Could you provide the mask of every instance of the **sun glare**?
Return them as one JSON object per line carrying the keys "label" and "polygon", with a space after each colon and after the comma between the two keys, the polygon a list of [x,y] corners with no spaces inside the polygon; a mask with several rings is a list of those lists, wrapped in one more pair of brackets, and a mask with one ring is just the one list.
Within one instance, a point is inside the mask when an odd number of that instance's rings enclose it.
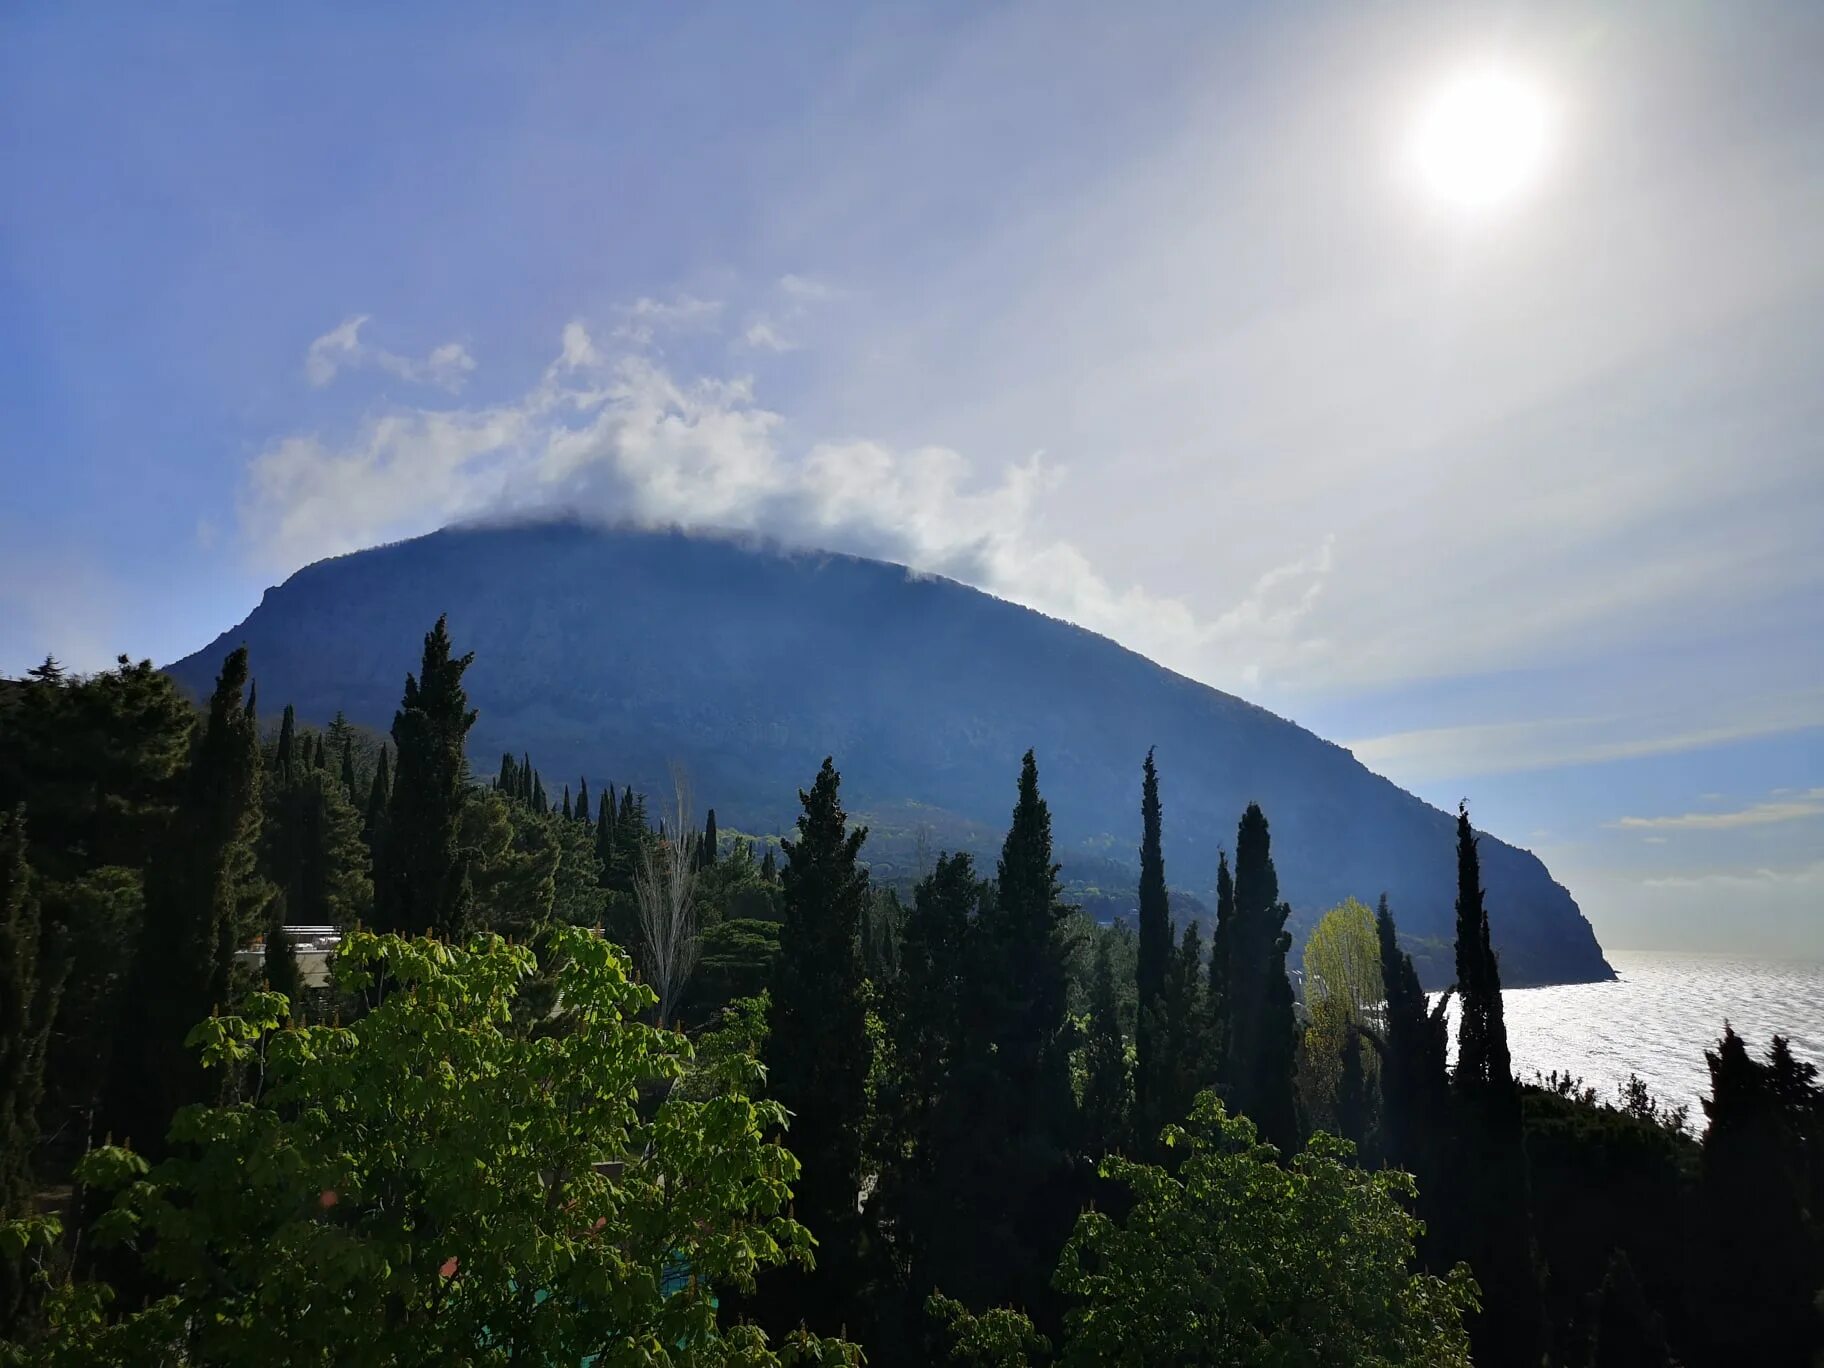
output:
{"label": "sun glare", "polygon": [[1537,180],[1550,151],[1551,115],[1547,100],[1537,86],[1502,70],[1484,69],[1462,73],[1439,88],[1422,109],[1411,142],[1412,163],[1431,193],[1450,204],[1469,209],[1487,208],[1514,200]]}

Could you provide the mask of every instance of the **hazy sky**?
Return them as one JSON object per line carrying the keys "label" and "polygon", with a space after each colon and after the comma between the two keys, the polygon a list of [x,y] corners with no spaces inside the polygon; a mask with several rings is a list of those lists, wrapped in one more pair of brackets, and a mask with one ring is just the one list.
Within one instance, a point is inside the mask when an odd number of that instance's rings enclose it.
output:
{"label": "hazy sky", "polygon": [[[193,651],[309,560],[502,507],[578,506],[615,517],[706,522],[910,561],[1075,620],[1346,743],[1377,770],[1544,856],[1613,947],[1723,946],[1824,956],[1824,5],[1628,5],[455,6],[6,6],[0,33],[0,671],[18,671],[49,650],[79,667]],[[1412,131],[1459,73],[1492,69],[1529,91],[1545,121],[1537,174],[1504,203],[1468,208],[1441,198],[1412,165]]]}

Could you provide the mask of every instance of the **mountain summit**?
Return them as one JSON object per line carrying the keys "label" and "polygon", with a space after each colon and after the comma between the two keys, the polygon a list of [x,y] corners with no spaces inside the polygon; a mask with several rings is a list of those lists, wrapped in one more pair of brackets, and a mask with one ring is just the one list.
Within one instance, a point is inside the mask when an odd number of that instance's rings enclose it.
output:
{"label": "mountain summit", "polygon": [[[786,831],[824,754],[836,757],[850,810],[875,829],[864,851],[881,873],[902,874],[938,848],[995,851],[1012,806],[1021,753],[1035,748],[1065,875],[1104,911],[1132,903],[1142,757],[1154,746],[1163,782],[1166,869],[1173,888],[1209,896],[1219,855],[1248,801],[1263,805],[1295,936],[1347,895],[1371,902],[1384,890],[1430,984],[1448,983],[1455,888],[1454,819],[1364,768],[1348,751],[1258,707],[1174,673],[1103,637],[950,581],[860,557],[776,550],[712,537],[555,523],[450,530],[313,564],[270,591],[247,619],[169,672],[204,694],[230,645],[247,643],[263,699],[321,721],[343,709],[354,722],[385,730],[430,623],[445,612],[458,649],[477,653],[465,682],[480,717],[470,736],[474,766],[485,774],[502,751],[528,751],[550,781],[628,784],[657,794],[675,760],[726,830]],[[1588,921],[1535,856],[1485,835],[1480,848],[1495,941],[1508,985],[1612,977]]]}

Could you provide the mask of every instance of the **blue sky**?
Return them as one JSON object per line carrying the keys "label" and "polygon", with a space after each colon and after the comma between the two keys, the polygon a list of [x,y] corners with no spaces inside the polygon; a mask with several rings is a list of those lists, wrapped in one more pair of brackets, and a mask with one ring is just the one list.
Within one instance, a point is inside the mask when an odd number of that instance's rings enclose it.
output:
{"label": "blue sky", "polygon": [[[1543,855],[1614,947],[1733,947],[1824,957],[1824,92],[1824,9],[1795,5],[1431,6],[932,6],[143,7],[22,3],[0,18],[0,670],[19,671],[49,649],[79,667],[192,651],[310,559],[500,508],[575,506],[610,517],[704,522],[904,560],[1076,620],[1351,745],[1379,771]],[[1418,109],[1451,74],[1493,63],[1532,84],[1553,114],[1548,156],[1523,196],[1473,213],[1428,196],[1404,158]]]}

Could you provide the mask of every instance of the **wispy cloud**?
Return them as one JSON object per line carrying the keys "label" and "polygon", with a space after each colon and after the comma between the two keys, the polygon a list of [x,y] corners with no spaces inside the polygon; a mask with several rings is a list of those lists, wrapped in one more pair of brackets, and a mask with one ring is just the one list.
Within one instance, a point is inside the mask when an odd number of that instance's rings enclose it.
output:
{"label": "wispy cloud", "polygon": [[1183,671],[1208,675],[1208,662],[1219,658],[1231,678],[1255,679],[1266,664],[1304,650],[1297,628],[1320,597],[1333,565],[1331,539],[1319,535],[1310,549],[1261,570],[1237,603],[1213,617],[1201,617],[1180,600],[1108,580],[1074,544],[1043,534],[1036,508],[1057,477],[1038,454],[985,472],[958,451],[936,446],[901,448],[870,440],[815,443],[792,452],[780,445],[783,416],[760,403],[749,379],[676,376],[641,346],[660,326],[691,326],[716,308],[699,300],[669,306],[645,299],[623,310],[606,349],[581,322],[565,328],[559,355],[518,401],[476,407],[404,408],[369,418],[345,438],[298,433],[272,443],[251,462],[238,506],[243,537],[266,567],[280,569],[481,514],[567,510],[611,521],[760,533],[790,544],[875,556],[957,579],[1100,631]]}
{"label": "wispy cloud", "polygon": [[642,297],[630,304],[619,307],[620,321],[612,331],[615,339],[646,346],[663,334],[707,329],[717,325],[724,307],[721,301],[703,299],[685,294],[669,300]]}
{"label": "wispy cloud", "polygon": [[1348,742],[1349,747],[1366,765],[1406,781],[1480,776],[1601,763],[1677,753],[1824,725],[1824,689],[1731,700],[1710,716],[1631,714],[1539,719],[1412,730]]}
{"label": "wispy cloud", "polygon": [[1794,867],[1766,867],[1650,877],[1641,881],[1643,887],[1655,889],[1758,889],[1770,886],[1824,886],[1824,860]]}
{"label": "wispy cloud", "polygon": [[359,333],[370,320],[368,314],[350,317],[312,342],[306,353],[305,373],[312,386],[323,387],[332,382],[340,371],[364,368],[377,369],[408,381],[436,386],[454,393],[460,391],[477,364],[464,347],[456,342],[443,343],[422,359],[408,357],[362,341]]}
{"label": "wispy cloud", "polygon": [[748,326],[743,335],[744,345],[756,350],[779,352],[794,350],[797,344],[783,334],[767,319],[757,319]]}
{"label": "wispy cloud", "polygon": [[1824,788],[1814,788],[1792,796],[1775,798],[1732,811],[1691,813],[1650,817],[1626,816],[1611,824],[1614,828],[1630,830],[1729,830],[1795,821],[1824,815]]}

